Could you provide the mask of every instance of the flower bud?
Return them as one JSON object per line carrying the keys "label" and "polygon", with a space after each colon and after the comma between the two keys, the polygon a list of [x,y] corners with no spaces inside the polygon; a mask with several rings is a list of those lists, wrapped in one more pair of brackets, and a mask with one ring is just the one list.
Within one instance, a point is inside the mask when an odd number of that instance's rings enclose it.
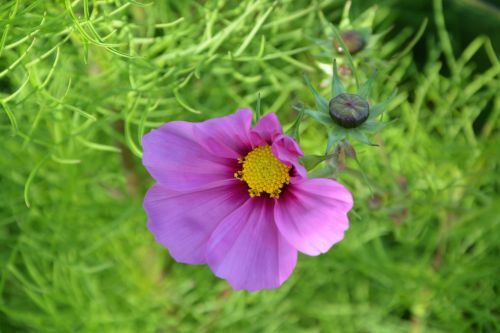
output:
{"label": "flower bud", "polygon": [[[364,49],[366,43],[363,35],[359,32],[352,30],[347,30],[340,33],[341,36],[350,54],[354,54]],[[334,46],[338,53],[345,53],[341,45],[338,40],[334,39]]]}
{"label": "flower bud", "polygon": [[329,112],[333,120],[339,125],[345,128],[354,128],[362,124],[369,117],[369,105],[367,101],[360,96],[354,94],[342,93],[330,100],[329,105]]}

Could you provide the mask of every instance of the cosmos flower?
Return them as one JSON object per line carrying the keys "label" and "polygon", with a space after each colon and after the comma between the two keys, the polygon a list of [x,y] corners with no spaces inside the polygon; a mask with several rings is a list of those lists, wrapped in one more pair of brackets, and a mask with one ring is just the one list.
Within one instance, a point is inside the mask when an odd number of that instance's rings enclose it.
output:
{"label": "cosmos flower", "polygon": [[165,246],[176,261],[189,264],[207,264],[216,276],[227,280],[235,290],[243,289],[251,291],[278,287],[290,276],[296,264],[298,251],[310,255],[317,255],[328,251],[332,245],[341,240],[348,225],[347,212],[352,208],[352,196],[346,188],[332,179],[308,179],[306,170],[298,161],[303,154],[297,143],[290,137],[283,134],[281,126],[274,112],[267,114],[252,128],[252,113],[250,109],[240,109],[235,114],[198,123],[178,121],[169,122],[145,135],[142,142],[144,151],[143,163],[157,183],[148,191],[144,200],[144,206],[148,216],[148,226],[158,242]]}

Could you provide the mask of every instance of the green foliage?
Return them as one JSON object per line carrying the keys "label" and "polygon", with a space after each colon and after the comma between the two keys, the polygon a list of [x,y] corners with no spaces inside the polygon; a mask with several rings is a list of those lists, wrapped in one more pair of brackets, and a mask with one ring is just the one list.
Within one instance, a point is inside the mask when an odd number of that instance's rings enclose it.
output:
{"label": "green foliage", "polygon": [[[355,145],[358,160],[345,160],[344,171],[336,176],[354,193],[355,205],[345,240],[320,257],[301,256],[293,275],[280,289],[256,293],[232,292],[225,282],[214,277],[207,267],[176,264],[148,232],[142,205],[143,194],[153,182],[140,164],[142,134],[169,120],[197,121],[230,113],[239,107],[257,105],[259,93],[263,112],[275,112],[293,135],[299,135],[306,154],[322,155],[330,133],[307,116],[297,123],[294,105],[317,103],[302,79],[305,73],[320,96],[331,96],[331,59],[336,56],[341,66],[347,59],[327,52],[312,41],[329,39],[325,25],[335,23],[340,30],[349,26],[343,1],[163,1],[143,2],[120,0],[33,1],[5,0],[0,3],[0,281],[0,332],[467,332],[499,332],[500,246],[496,238],[500,229],[499,161],[500,131],[500,63],[489,39],[480,35],[463,50],[453,50],[439,0],[434,0],[434,15],[428,19],[439,29],[437,37],[422,31],[404,29],[386,38],[390,7],[368,8],[352,25],[369,27],[372,38],[366,50],[351,57],[361,83],[368,81],[377,67],[378,73],[371,83],[371,95],[376,102],[385,100],[398,88],[382,117],[390,123],[372,139],[377,146]],[[410,49],[421,36],[429,50],[423,68],[416,65]],[[348,92],[356,87],[355,79],[347,73],[340,78]],[[314,170],[332,176],[328,159]],[[479,72],[475,57],[482,53],[489,62]]]}

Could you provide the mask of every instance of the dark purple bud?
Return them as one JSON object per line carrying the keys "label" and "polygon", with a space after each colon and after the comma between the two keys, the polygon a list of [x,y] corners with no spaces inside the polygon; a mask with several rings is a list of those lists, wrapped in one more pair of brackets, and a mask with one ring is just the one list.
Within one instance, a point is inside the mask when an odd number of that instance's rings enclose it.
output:
{"label": "dark purple bud", "polygon": [[[348,30],[340,32],[340,34],[344,42],[348,49],[350,54],[354,54],[364,49],[366,44],[365,40],[362,34],[356,31],[352,30]],[[345,53],[340,43],[334,38],[334,46],[338,53]]]}
{"label": "dark purple bud", "polygon": [[343,93],[330,100],[329,105],[329,111],[332,118],[337,124],[345,128],[354,128],[362,124],[369,117],[369,105],[367,101],[360,96],[353,94]]}

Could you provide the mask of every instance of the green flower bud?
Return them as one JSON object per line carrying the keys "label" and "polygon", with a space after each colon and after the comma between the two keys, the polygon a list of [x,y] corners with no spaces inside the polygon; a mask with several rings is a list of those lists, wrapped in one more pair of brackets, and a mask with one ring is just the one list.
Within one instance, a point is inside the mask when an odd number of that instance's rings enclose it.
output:
{"label": "green flower bud", "polygon": [[[364,49],[366,42],[362,34],[356,31],[352,30],[347,30],[340,33],[341,36],[344,42],[347,47],[350,54],[354,54]],[[338,53],[345,53],[342,47],[338,41],[334,39],[334,46]]]}
{"label": "green flower bud", "polygon": [[367,101],[360,96],[354,94],[342,93],[330,100],[329,105],[329,112],[333,120],[339,125],[345,128],[354,128],[362,124],[369,117],[369,105]]}

